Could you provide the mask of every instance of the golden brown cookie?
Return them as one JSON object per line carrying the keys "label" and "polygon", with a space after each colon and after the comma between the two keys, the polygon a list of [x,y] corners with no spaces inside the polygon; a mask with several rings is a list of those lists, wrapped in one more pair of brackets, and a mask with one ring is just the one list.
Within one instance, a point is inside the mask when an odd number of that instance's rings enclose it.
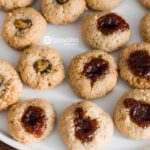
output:
{"label": "golden brown cookie", "polygon": [[109,142],[112,137],[113,133],[113,124],[111,119],[109,115],[101,108],[95,104],[87,101],[83,101],[79,103],[76,103],[68,107],[62,114],[59,123],[59,128],[61,137],[65,144],[68,150],[96,150],[100,149],[103,145]]}
{"label": "golden brown cookie", "polygon": [[41,6],[42,12],[48,22],[49,22],[56,25],[61,24],[68,24],[76,21],[81,15],[85,10],[86,8],[86,4],[85,0],[41,0]]}
{"label": "golden brown cookie", "polygon": [[88,7],[95,10],[106,11],[110,10],[118,6],[123,0],[86,0]]}
{"label": "golden brown cookie", "polygon": [[123,50],[120,56],[119,66],[120,74],[123,80],[127,81],[131,87],[141,89],[146,89],[150,88],[150,44],[146,43],[142,42],[144,43],[140,43],[132,45]]}
{"label": "golden brown cookie", "polygon": [[98,50],[92,50],[87,52],[86,52],[79,55],[73,58],[71,62],[70,61],[69,69],[68,74],[69,72],[69,82],[72,88],[77,95],[86,99],[91,99],[100,98],[104,96],[110,92],[114,89],[117,83],[118,74],[117,69],[117,65],[113,57],[105,52]]}
{"label": "golden brown cookie", "polygon": [[19,8],[24,7],[31,5],[34,1],[35,0],[0,0],[0,8],[5,10],[8,11]]}
{"label": "golden brown cookie", "polygon": [[150,24],[150,13],[148,12],[142,19],[140,25],[140,33],[143,38],[145,42],[149,42],[150,44],[150,32],[149,28]]}
{"label": "golden brown cookie", "polygon": [[98,13],[92,13],[86,16],[84,19],[82,27],[82,34],[83,38],[87,44],[93,48],[102,50],[107,52],[111,52],[117,50],[126,44],[130,38],[131,33],[129,25],[125,20],[123,17],[118,14],[111,12],[100,12]]}
{"label": "golden brown cookie", "polygon": [[123,95],[117,104],[114,113],[114,121],[116,126],[120,132],[120,133],[129,138],[137,140],[142,140],[146,139],[149,140],[150,138],[150,91],[146,90],[132,90],[128,92],[127,92],[124,94]]}
{"label": "golden brown cookie", "polygon": [[11,105],[17,102],[20,96],[21,96],[22,90],[22,84],[19,76],[15,69],[9,64],[8,63],[8,62],[0,60],[0,111],[1,111],[8,108]]}
{"label": "golden brown cookie", "polygon": [[49,89],[54,87],[59,84],[64,80],[65,76],[65,72],[63,62],[59,53],[55,50],[46,46],[40,46],[32,45],[32,46],[24,51],[19,60],[18,65],[18,71],[24,83],[35,89],[41,89],[39,90]]}
{"label": "golden brown cookie", "polygon": [[8,13],[3,27],[3,36],[6,42],[12,47],[16,49],[20,49],[21,50],[33,44],[35,44],[41,41],[46,30],[47,26],[47,24],[43,16],[33,8],[20,8]]}
{"label": "golden brown cookie", "polygon": [[148,0],[139,0],[143,6],[144,5],[146,8],[150,9],[150,1]]}
{"label": "golden brown cookie", "polygon": [[31,100],[30,100],[18,103],[14,105],[9,109],[8,114],[8,125],[10,134],[13,138],[21,143],[26,144],[31,144],[31,143],[40,141],[46,138],[52,131],[54,127],[55,123],[56,114],[54,109],[52,105],[47,101],[43,99],[33,99]]}

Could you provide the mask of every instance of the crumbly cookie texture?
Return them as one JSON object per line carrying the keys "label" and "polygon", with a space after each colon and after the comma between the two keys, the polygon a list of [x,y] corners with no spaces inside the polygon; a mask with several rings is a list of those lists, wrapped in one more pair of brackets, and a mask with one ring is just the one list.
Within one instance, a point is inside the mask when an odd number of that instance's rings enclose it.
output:
{"label": "crumbly cookie texture", "polygon": [[[137,101],[138,102],[146,103],[146,104],[150,105],[150,92],[147,90],[139,90],[135,89],[137,90],[132,90],[123,94],[123,95],[117,104],[114,111],[114,121],[116,126],[120,132],[120,133],[129,138],[137,140],[143,140],[150,139],[150,126],[144,127],[144,128],[139,126],[134,122],[132,120],[130,114],[130,108],[126,108],[124,105],[124,101],[127,99],[133,99]],[[141,113],[137,114],[140,115],[140,114]],[[145,113],[144,111],[143,114]],[[144,121],[144,116],[143,119]]]}
{"label": "crumbly cookie texture", "polygon": [[47,25],[46,21],[42,15],[34,9],[32,8],[20,8],[8,13],[4,24],[3,27],[3,36],[6,42],[12,47],[16,49],[21,50],[33,44],[35,44],[41,41],[42,40],[47,27]]}
{"label": "crumbly cookie texture", "polygon": [[97,13],[92,13],[86,16],[83,21],[82,28],[82,34],[83,38],[87,44],[93,48],[102,50],[107,52],[111,52],[117,50],[122,47],[127,43],[130,38],[131,33],[129,24],[127,23],[123,17],[118,14],[110,12],[101,12]]}
{"label": "crumbly cookie texture", "polygon": [[69,82],[72,88],[77,95],[86,99],[92,99],[99,98],[104,96],[110,92],[115,88],[117,82],[118,74],[117,70],[118,68],[116,63],[113,57],[105,52],[98,50],[92,50],[87,52],[86,52],[79,55],[73,58],[71,62],[70,62],[68,74],[69,74]]}
{"label": "crumbly cookie texture", "polygon": [[46,46],[36,46],[34,45],[29,48],[25,50],[19,60],[18,65],[18,71],[22,79],[26,84],[35,89],[39,89],[41,90],[53,88],[55,86],[59,84],[64,80],[65,76],[65,72],[63,62],[59,53],[55,50]]}
{"label": "crumbly cookie texture", "polygon": [[[108,142],[112,138],[113,132],[113,124],[111,119],[109,115],[100,108],[100,107],[93,103],[86,101],[82,101],[82,102],[74,104],[68,107],[62,114],[59,123],[59,128],[61,137],[65,144],[68,150],[79,150],[77,149],[86,150],[96,150],[98,149]],[[80,114],[76,116],[77,111],[82,114]],[[97,130],[94,130],[95,124],[97,124],[96,129]],[[85,139],[81,140],[82,136],[85,137]],[[81,118],[81,116],[83,117],[85,118]],[[88,139],[87,140],[86,138],[90,138]],[[80,119],[78,120],[75,119]],[[80,126],[79,128],[77,127]]]}
{"label": "crumbly cookie texture", "polygon": [[0,60],[0,111],[1,111],[8,108],[11,105],[17,102],[20,96],[21,96],[22,90],[22,84],[20,79],[19,76],[14,68],[9,64],[8,63],[8,62]]}
{"label": "crumbly cookie texture", "polygon": [[[55,123],[56,115],[55,111],[52,105],[47,100],[41,99],[31,99],[33,100],[23,101],[25,102],[20,102],[16,104],[11,107],[10,108],[7,115],[8,119],[8,123],[9,131],[10,134],[13,138],[21,143],[25,144],[29,144],[40,141],[44,139],[53,131]],[[26,120],[25,121],[29,124],[25,124],[28,126],[33,130],[31,134],[30,132],[32,131],[27,131],[23,123],[22,119],[27,109],[29,109],[30,108],[36,111],[32,111],[28,112]],[[42,133],[39,137],[35,136],[36,131],[38,133],[39,133],[41,129]],[[40,120],[42,115],[46,116],[45,117],[44,120]],[[41,113],[37,111],[40,110],[41,110],[45,113],[43,114],[39,114]],[[43,128],[43,124],[42,124],[43,122],[45,126]],[[41,128],[38,127],[41,126]],[[36,108],[37,110],[34,109]],[[30,120],[31,118],[31,122]]]}
{"label": "crumbly cookie texture", "polygon": [[110,10],[118,6],[123,0],[112,0],[114,1],[110,0],[86,0],[88,7],[95,10],[106,11]]}
{"label": "crumbly cookie texture", "polygon": [[150,33],[149,29],[150,23],[150,13],[147,13],[142,19],[140,25],[140,33],[143,38],[145,42],[149,42],[150,44]]}
{"label": "crumbly cookie texture", "polygon": [[150,1],[148,0],[139,0],[141,3],[142,4],[147,8],[150,9]]}
{"label": "crumbly cookie texture", "polygon": [[133,88],[144,89],[149,89],[150,87],[150,44],[143,42],[144,43],[140,43],[132,45],[123,50],[121,54],[120,53],[119,64],[119,68],[120,74],[123,80],[127,81],[129,85],[133,87]]}
{"label": "crumbly cookie texture", "polygon": [[5,10],[8,11],[19,8],[24,7],[31,5],[34,1],[35,0],[0,0],[0,8]]}
{"label": "crumbly cookie texture", "polygon": [[48,22],[49,22],[56,25],[61,24],[68,24],[76,21],[86,9],[86,4],[85,0],[41,0],[41,6],[42,12]]}

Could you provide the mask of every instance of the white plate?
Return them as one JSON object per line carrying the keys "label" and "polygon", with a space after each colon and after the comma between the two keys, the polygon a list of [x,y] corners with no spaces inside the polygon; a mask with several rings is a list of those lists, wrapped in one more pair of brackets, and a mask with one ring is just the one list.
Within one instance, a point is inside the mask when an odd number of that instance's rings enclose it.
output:
{"label": "white plate", "polygon": [[[48,29],[46,35],[47,38],[40,44],[47,44],[51,47],[58,49],[62,56],[65,62],[66,70],[67,73],[67,68],[70,61],[72,57],[91,48],[86,46],[82,40],[81,35],[81,27],[82,17],[75,23],[70,25],[60,26],[48,25]],[[66,81],[59,86],[51,90],[43,91],[39,91],[33,90],[25,86],[24,87],[23,94],[21,99],[38,98],[43,98],[48,99],[52,103],[53,103],[57,111],[58,119],[63,110],[71,104],[82,100],[76,96],[72,91],[68,84],[67,78]],[[59,136],[57,125],[53,134],[49,136],[46,140],[36,144],[28,146],[23,145],[15,141],[9,136],[8,131],[7,125],[6,112],[2,112],[0,115],[0,139],[8,144],[13,146],[21,150],[65,150],[65,147],[61,140]],[[132,30],[132,38],[128,44],[133,44],[131,43],[139,42],[142,40],[139,35],[139,31],[138,29],[139,23],[142,17],[147,11],[135,0],[126,0],[118,7],[113,11],[118,12],[126,18],[130,25]],[[150,141],[136,141],[130,140],[124,137],[115,129],[114,136],[112,140],[102,149],[107,150],[138,150],[148,145]],[[116,103],[124,91],[128,90],[129,86],[124,82],[119,79],[116,89],[112,93],[105,97],[100,100],[96,100],[92,101],[99,105],[112,116],[114,107]],[[0,59],[6,60],[14,66],[16,66],[19,57],[21,53],[14,50],[7,45],[0,35]],[[0,11],[0,29],[2,33],[2,27],[5,17],[5,13],[2,11]],[[39,0],[37,1],[34,7],[39,8]],[[117,60],[117,57],[120,51],[113,53]]]}

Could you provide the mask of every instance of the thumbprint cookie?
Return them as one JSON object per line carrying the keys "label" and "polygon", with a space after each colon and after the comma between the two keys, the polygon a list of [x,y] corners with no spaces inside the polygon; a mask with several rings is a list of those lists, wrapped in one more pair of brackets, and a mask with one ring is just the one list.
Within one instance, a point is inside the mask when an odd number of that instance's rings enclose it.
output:
{"label": "thumbprint cookie", "polygon": [[86,0],[88,7],[95,10],[106,11],[110,10],[118,6],[123,0]]}
{"label": "thumbprint cookie", "polygon": [[67,24],[75,22],[81,15],[85,10],[86,8],[86,4],[85,0],[41,0],[41,9],[43,14],[47,21],[51,23],[56,25],[63,24]]}
{"label": "thumbprint cookie", "polygon": [[123,17],[118,14],[110,12],[101,12],[99,13],[92,13],[86,16],[83,21],[82,28],[82,34],[83,38],[88,45],[96,49],[99,49],[107,52],[111,52],[117,50],[126,44],[130,38],[131,33],[129,24],[126,21]]}
{"label": "thumbprint cookie", "polygon": [[98,50],[93,50],[86,52],[79,55],[73,58],[69,66],[69,81],[72,88],[75,92],[78,95],[86,99],[91,99],[100,98],[104,96],[110,92],[115,88],[117,82],[118,74],[118,68],[116,63],[113,57],[105,52]]}
{"label": "thumbprint cookie", "polygon": [[129,138],[137,140],[149,140],[150,138],[150,91],[146,90],[139,90],[135,89],[137,90],[132,90],[128,92],[125,93],[120,99],[115,108],[114,115],[114,121],[116,126],[120,132],[120,133]]}
{"label": "thumbprint cookie", "polygon": [[149,89],[150,87],[150,44],[146,43],[139,43],[130,46],[123,50],[120,56],[119,65],[120,74],[123,80],[127,81],[131,87],[132,86],[133,88],[144,89]]}
{"label": "thumbprint cookie", "polygon": [[1,111],[8,108],[11,105],[17,102],[20,96],[21,96],[22,90],[22,84],[19,76],[15,69],[11,66],[8,62],[0,60],[0,111]]}
{"label": "thumbprint cookie", "polygon": [[8,125],[10,134],[13,138],[21,143],[25,144],[29,144],[40,141],[44,139],[53,131],[55,123],[56,114],[54,109],[52,105],[47,101],[43,99],[33,99],[31,100],[20,102],[16,104],[11,107],[10,108],[8,112]]}
{"label": "thumbprint cookie", "polygon": [[61,137],[65,144],[68,150],[80,150],[78,149],[85,150],[97,150],[101,148],[104,145],[109,142],[112,137],[113,133],[113,124],[111,119],[109,115],[101,108],[97,105],[93,103],[86,101],[82,101],[82,102],[74,104],[68,107],[62,114],[59,123],[59,128]]}
{"label": "thumbprint cookie", "polygon": [[24,7],[31,5],[34,1],[35,0],[0,0],[0,8],[4,10],[8,11],[19,8]]}
{"label": "thumbprint cookie", "polygon": [[18,65],[18,71],[24,83],[25,83],[34,89],[44,90],[45,89],[49,89],[54,87],[59,84],[64,80],[65,76],[65,71],[63,62],[59,53],[55,50],[46,46],[40,46],[32,45],[31,47],[25,50],[24,51],[19,60]]}
{"label": "thumbprint cookie", "polygon": [[35,44],[41,41],[42,40],[47,27],[47,25],[46,21],[42,15],[34,9],[32,8],[20,8],[8,13],[6,17],[5,24],[4,22],[3,29],[3,36],[6,42],[12,47],[16,49],[22,50],[23,49],[30,46],[30,45]]}

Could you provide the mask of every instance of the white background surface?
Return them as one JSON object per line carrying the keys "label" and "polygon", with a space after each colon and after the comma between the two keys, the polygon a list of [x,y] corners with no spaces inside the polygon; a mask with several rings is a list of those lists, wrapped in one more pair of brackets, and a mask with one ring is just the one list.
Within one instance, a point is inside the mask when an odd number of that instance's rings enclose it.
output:
{"label": "white background surface", "polygon": [[[69,43],[66,45],[62,42],[57,42],[53,40],[49,46],[57,49],[61,54],[63,58],[65,63],[66,71],[67,73],[67,68],[69,63],[73,56],[74,56],[89,49],[91,49],[83,43],[81,36],[81,28],[82,16],[76,23],[69,25],[62,26],[58,26],[48,25],[48,29],[46,35],[60,40],[66,38],[73,38],[79,40],[79,42],[73,44]],[[43,98],[48,99],[52,103],[53,103],[56,109],[58,118],[63,110],[72,103],[82,100],[76,96],[72,91],[68,84],[67,78],[61,85],[51,90],[43,91],[39,91],[33,90],[25,86],[24,87],[23,94],[21,99],[24,100],[31,98]],[[8,132],[6,116],[6,112],[2,112],[0,115],[0,140],[4,141],[9,144],[21,150],[65,150],[65,147],[62,142],[59,136],[57,125],[56,126],[53,134],[51,135],[45,140],[40,143],[28,146],[22,145],[13,140],[9,137]],[[118,12],[124,16],[129,23],[131,27],[132,31],[132,35],[131,39],[128,44],[129,45],[136,42],[140,42],[142,40],[139,35],[139,31],[138,29],[140,21],[142,17],[147,11],[146,9],[139,4],[137,0],[126,0],[117,8],[112,11]],[[142,149],[149,144],[149,141],[136,141],[130,140],[124,137],[115,129],[114,136],[112,140],[102,150],[138,150]],[[112,116],[114,107],[116,103],[124,91],[128,90],[129,86],[124,82],[119,79],[117,86],[113,92],[107,96],[101,99],[96,100],[92,101],[96,103],[100,106]],[[7,45],[0,34],[0,59],[6,60],[14,66],[16,67],[18,59],[21,53],[14,50]],[[2,34],[2,27],[5,17],[5,13],[2,11],[0,11],[0,31]],[[38,0],[34,6],[39,10],[39,2]],[[120,51],[113,53],[117,60],[117,57],[121,50]],[[44,42],[40,43],[44,45]],[[58,124],[58,119],[57,122]]]}

